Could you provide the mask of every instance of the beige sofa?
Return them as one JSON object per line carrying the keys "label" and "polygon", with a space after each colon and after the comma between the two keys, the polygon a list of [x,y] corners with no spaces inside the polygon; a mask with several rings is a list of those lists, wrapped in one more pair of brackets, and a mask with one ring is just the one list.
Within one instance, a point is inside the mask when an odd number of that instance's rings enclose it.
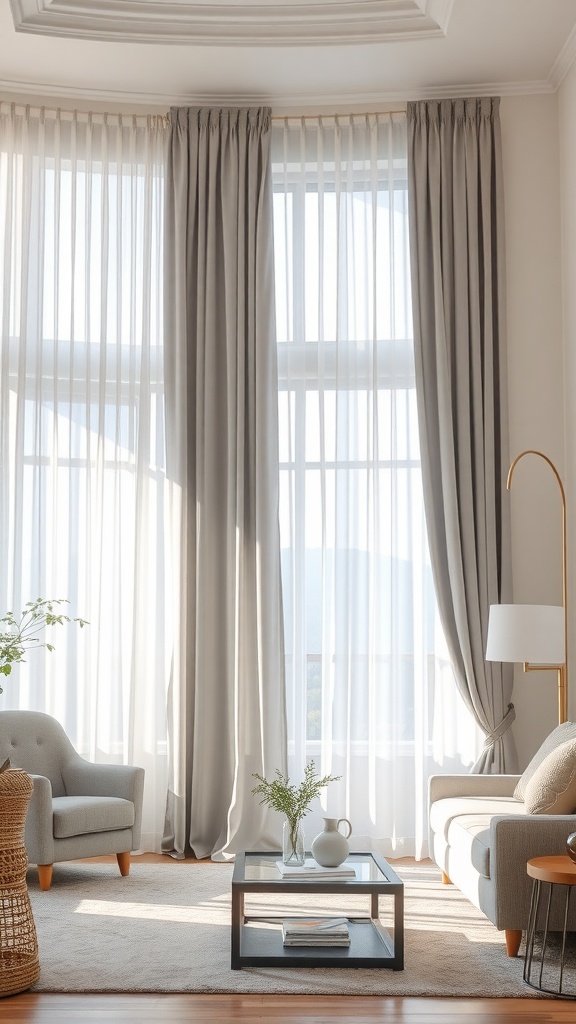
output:
{"label": "beige sofa", "polygon": [[[534,757],[523,775],[448,775],[431,777],[429,785],[429,830],[430,856],[443,871],[444,881],[454,883],[474,905],[499,929],[505,931],[508,956],[517,956],[523,931],[527,929],[532,883],[526,872],[526,861],[533,857],[566,853],[566,838],[576,829],[576,758],[576,724],[565,723],[551,734]],[[549,927],[560,930],[563,923],[563,902],[555,891]],[[571,911],[570,928],[576,931],[576,904]]]}

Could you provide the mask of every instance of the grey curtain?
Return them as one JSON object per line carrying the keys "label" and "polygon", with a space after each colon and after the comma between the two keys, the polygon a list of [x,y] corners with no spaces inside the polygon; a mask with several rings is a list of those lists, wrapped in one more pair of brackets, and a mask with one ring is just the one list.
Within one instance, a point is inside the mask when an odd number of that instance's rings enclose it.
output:
{"label": "grey curtain", "polygon": [[516,770],[516,754],[510,726],[516,714],[511,703],[512,667],[484,661],[489,604],[509,600],[510,580],[509,506],[505,483],[509,460],[506,406],[507,397],[505,334],[504,240],[499,101],[496,97],[408,103],[408,179],[416,377],[425,504],[432,564],[440,612],[460,692],[486,737],[484,749],[473,770],[481,772],[510,772]]}
{"label": "grey curtain", "polygon": [[270,111],[266,109],[173,108],[166,185],[165,292],[166,423],[172,480],[175,549],[181,569],[174,586],[174,613],[180,617],[181,645],[175,657],[169,707],[170,763],[171,780],[163,849],[178,857],[189,845],[198,857],[228,858],[239,849],[262,849],[279,844],[275,819],[252,793],[254,772],[271,776],[276,768],[286,771],[286,726],[278,512],[277,378],[275,333],[271,178],[269,169]]}

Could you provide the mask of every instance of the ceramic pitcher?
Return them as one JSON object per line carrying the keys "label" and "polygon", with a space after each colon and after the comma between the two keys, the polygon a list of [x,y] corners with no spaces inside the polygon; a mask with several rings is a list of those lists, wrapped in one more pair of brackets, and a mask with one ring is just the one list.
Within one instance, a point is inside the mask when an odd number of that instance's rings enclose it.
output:
{"label": "ceramic pitcher", "polygon": [[[338,819],[324,817],[324,830],[316,836],[311,845],[311,852],[314,859],[323,867],[337,867],[346,859],[349,849],[348,839],[352,830],[351,822],[345,818]],[[340,824],[344,824],[347,828],[346,835],[339,831]]]}

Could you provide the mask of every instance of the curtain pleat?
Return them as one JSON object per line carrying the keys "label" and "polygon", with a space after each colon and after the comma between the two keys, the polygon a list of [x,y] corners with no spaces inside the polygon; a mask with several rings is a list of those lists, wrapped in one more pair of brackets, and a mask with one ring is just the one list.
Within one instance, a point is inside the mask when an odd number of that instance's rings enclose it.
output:
{"label": "curtain pleat", "polygon": [[176,587],[181,645],[172,683],[170,723],[171,770],[164,850],[182,856],[188,844],[198,857],[230,858],[239,849],[264,849],[279,845],[278,821],[252,794],[255,772],[269,776],[286,765],[283,645],[278,526],[278,446],[271,181],[269,164],[270,114],[268,109],[174,108],[171,113],[172,125],[167,175],[165,255],[167,288],[166,307],[167,410],[171,471],[179,485],[182,561]]}
{"label": "curtain pleat", "polygon": [[497,97],[408,103],[408,153],[411,256],[417,386],[425,502],[433,570],[443,624],[460,691],[486,738],[475,771],[514,772],[517,758],[510,726],[514,718],[511,667],[484,661],[489,605],[508,599],[510,583],[509,505],[504,492],[508,458],[505,327],[504,234],[499,103]]}

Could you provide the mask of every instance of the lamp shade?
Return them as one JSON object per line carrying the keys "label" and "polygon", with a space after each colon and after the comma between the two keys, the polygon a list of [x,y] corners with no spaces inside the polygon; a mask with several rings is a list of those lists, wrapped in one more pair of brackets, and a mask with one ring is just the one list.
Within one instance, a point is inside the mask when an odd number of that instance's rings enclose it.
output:
{"label": "lamp shade", "polygon": [[490,606],[486,656],[487,661],[514,662],[559,666],[565,663],[564,610],[563,606],[503,604]]}

